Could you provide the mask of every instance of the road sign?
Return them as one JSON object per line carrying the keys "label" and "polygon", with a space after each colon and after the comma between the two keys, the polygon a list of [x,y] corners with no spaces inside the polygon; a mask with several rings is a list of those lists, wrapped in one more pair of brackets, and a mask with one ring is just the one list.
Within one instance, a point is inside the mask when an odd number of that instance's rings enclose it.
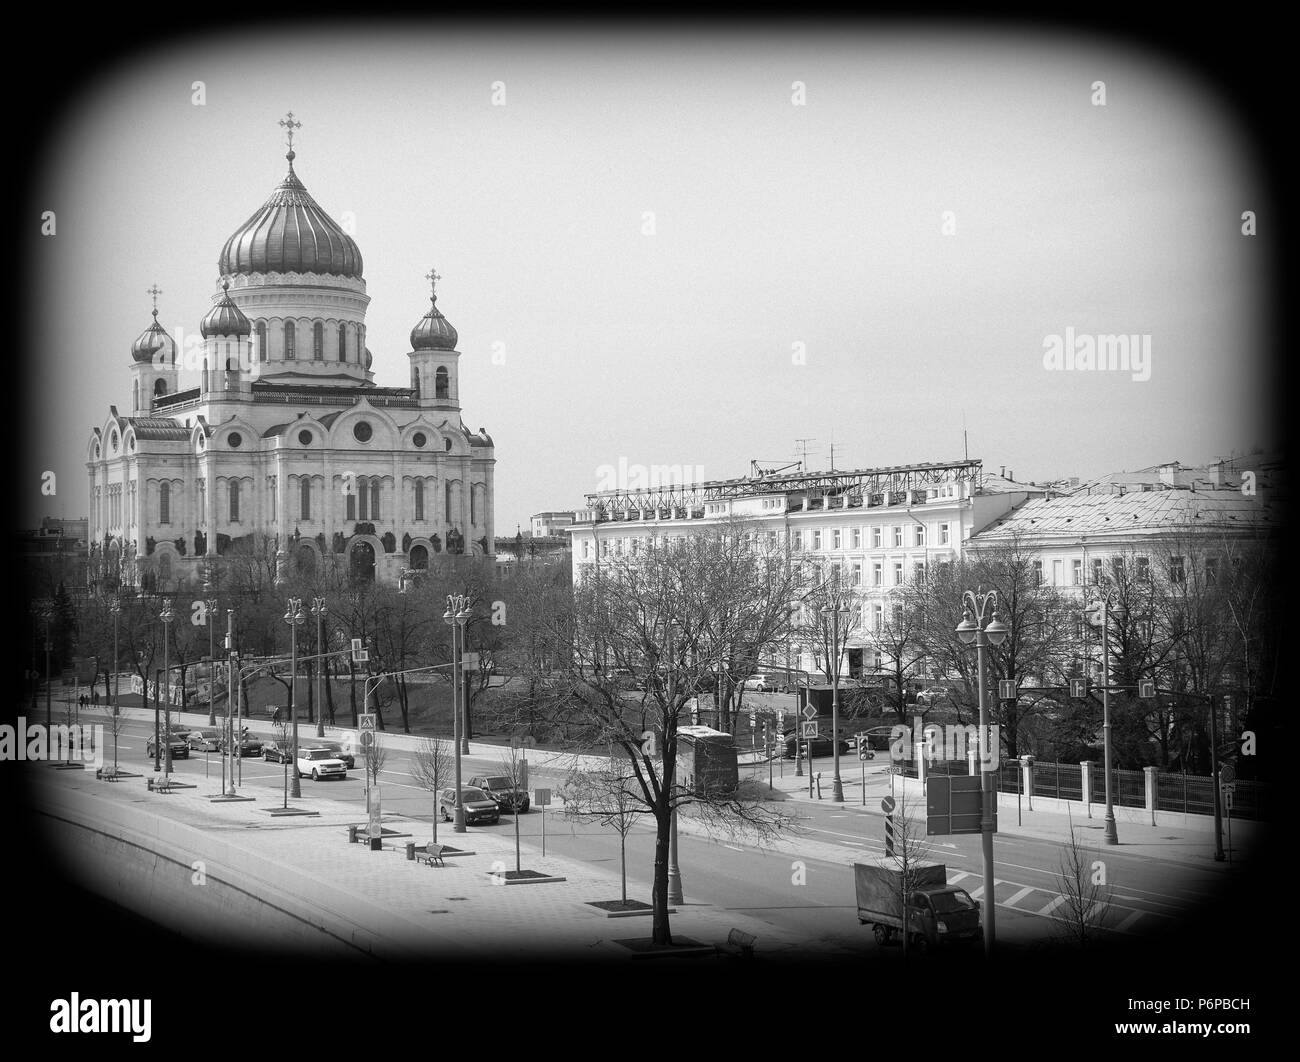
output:
{"label": "road sign", "polygon": [[376,728],[376,713],[363,713],[358,716],[359,724],[359,731],[364,732],[369,731],[374,732]]}
{"label": "road sign", "polygon": [[785,713],[784,710],[777,710],[776,715],[776,726],[778,731],[783,731]]}
{"label": "road sign", "polygon": [[1233,805],[1233,796],[1235,789],[1234,785],[1229,784],[1223,787],[1223,803],[1225,808],[1231,809]]}
{"label": "road sign", "polygon": [[1228,786],[1235,782],[1235,767],[1230,764],[1222,764],[1219,768],[1219,778],[1221,786]]}
{"label": "road sign", "polygon": [[[927,781],[927,836],[981,833],[982,780],[980,776],[950,776],[931,774]],[[994,829],[996,833],[996,810],[994,810]]]}
{"label": "road sign", "polygon": [[895,837],[893,817],[891,813],[887,813],[885,820],[885,852],[886,856],[893,856],[895,853]]}
{"label": "road sign", "polygon": [[1069,696],[1072,698],[1081,699],[1085,697],[1087,692],[1086,680],[1079,678],[1073,678],[1069,680]]}
{"label": "road sign", "polygon": [[354,663],[362,663],[368,661],[368,652],[363,646],[362,639],[358,638],[351,638],[351,658]]}
{"label": "road sign", "polygon": [[801,726],[801,736],[806,737],[817,737],[819,733],[818,723],[814,721],[805,721]]}
{"label": "road sign", "polygon": [[895,810],[896,804],[895,799],[891,796],[885,796],[881,802],[881,809],[886,814],[891,814]]}
{"label": "road sign", "polygon": [[1016,683],[1014,679],[1003,679],[999,681],[999,699],[1006,700],[1013,700],[1017,697]]}
{"label": "road sign", "polygon": [[751,729],[757,729],[757,713],[752,710],[749,714],[749,724]]}
{"label": "road sign", "polygon": [[1155,683],[1151,680],[1139,680],[1139,690],[1138,694],[1139,698],[1150,699],[1155,697]]}
{"label": "road sign", "polygon": [[816,706],[810,703],[802,709],[802,713],[807,720],[815,720],[819,714]]}
{"label": "road sign", "polygon": [[534,793],[534,803],[540,807],[548,806],[551,802],[551,790],[548,788],[537,788]]}

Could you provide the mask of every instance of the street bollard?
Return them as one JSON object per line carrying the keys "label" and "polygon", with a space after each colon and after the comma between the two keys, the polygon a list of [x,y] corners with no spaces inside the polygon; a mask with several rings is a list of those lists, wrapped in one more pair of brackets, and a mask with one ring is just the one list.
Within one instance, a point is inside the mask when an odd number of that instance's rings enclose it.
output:
{"label": "street bollard", "polygon": [[415,844],[412,840],[405,843],[406,857],[408,861],[415,861]]}
{"label": "street bollard", "polygon": [[816,772],[816,782],[817,798],[818,800],[822,799],[821,790],[821,782],[822,772]]}
{"label": "street bollard", "polygon": [[348,843],[351,844],[355,843],[357,839],[357,835],[358,827],[355,825],[351,825],[347,827],[348,831]]}
{"label": "street bollard", "polygon": [[152,792],[154,788],[154,779],[151,777],[147,777],[146,780],[147,790]]}

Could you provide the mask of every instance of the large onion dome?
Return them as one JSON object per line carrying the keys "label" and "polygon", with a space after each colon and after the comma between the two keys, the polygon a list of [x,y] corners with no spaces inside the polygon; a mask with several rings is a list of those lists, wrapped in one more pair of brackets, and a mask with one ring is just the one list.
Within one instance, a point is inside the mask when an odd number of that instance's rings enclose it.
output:
{"label": "large onion dome", "polygon": [[170,350],[170,358],[165,353],[161,360],[174,362],[175,344],[157,320],[158,312],[156,308],[152,311],[153,321],[132,344],[131,353],[134,362],[143,363],[158,360],[155,356],[166,347]]}
{"label": "large onion dome", "polygon": [[429,350],[454,351],[458,340],[458,332],[436,307],[436,294],[431,299],[431,308],[410,332],[412,351]]}
{"label": "large onion dome", "polygon": [[223,297],[202,320],[200,326],[201,335],[206,339],[212,336],[249,336],[252,330],[250,321],[229,297],[229,281],[224,281],[223,286]]}
{"label": "large onion dome", "polygon": [[271,196],[255,214],[226,241],[219,258],[219,270],[222,275],[274,272],[314,273],[361,279],[363,263],[357,244],[311,197],[293,170],[294,151],[287,152],[289,172]]}

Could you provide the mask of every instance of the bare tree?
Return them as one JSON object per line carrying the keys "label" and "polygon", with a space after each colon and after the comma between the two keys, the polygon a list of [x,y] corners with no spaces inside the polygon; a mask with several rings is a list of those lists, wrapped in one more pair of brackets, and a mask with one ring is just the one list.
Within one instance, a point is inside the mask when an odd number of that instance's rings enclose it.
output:
{"label": "bare tree", "polygon": [[1100,938],[1111,891],[1106,881],[1104,863],[1094,857],[1100,854],[1094,847],[1091,853],[1087,851],[1075,831],[1071,816],[1069,841],[1064,844],[1060,855],[1058,880],[1062,902],[1051,912],[1058,937],[1071,944],[1082,948],[1094,943]]}
{"label": "bare tree", "polygon": [[[522,747],[513,744],[504,750],[498,761],[497,772],[508,780],[508,787],[513,799],[518,800],[517,794],[525,789],[527,782],[525,761]],[[520,813],[517,806],[514,813],[516,852],[516,871],[521,871],[520,824]]]}
{"label": "bare tree", "polygon": [[899,872],[899,907],[904,927],[902,938],[904,958],[908,957],[911,937],[910,902],[918,887],[923,884],[923,868],[933,863],[933,844],[926,839],[924,816],[917,815],[916,803],[908,801],[905,788],[899,794],[892,818],[893,852],[887,857]]}
{"label": "bare tree", "polygon": [[376,788],[379,775],[388,759],[389,751],[380,734],[375,733],[370,744],[362,747],[363,768],[367,782],[367,790]]}
{"label": "bare tree", "polygon": [[413,758],[410,773],[416,783],[434,794],[433,832],[433,843],[438,843],[438,796],[441,790],[449,785],[452,777],[454,752],[449,741],[436,737],[422,738]]}
{"label": "bare tree", "polygon": [[576,770],[570,773],[560,791],[566,818],[579,821],[593,821],[617,830],[620,841],[620,861],[623,904],[627,904],[626,836],[638,818],[648,812],[636,789],[636,779],[628,761],[612,756],[608,766],[600,770],[588,771]]}
{"label": "bare tree", "polygon": [[516,726],[530,711],[545,716],[553,728],[565,733],[567,747],[580,751],[616,749],[629,760],[639,800],[656,825],[653,942],[671,945],[668,915],[668,855],[674,812],[693,803],[710,827],[724,821],[765,838],[787,827],[791,818],[744,789],[696,793],[679,784],[677,776],[678,731],[687,702],[743,642],[757,649],[775,646],[784,637],[797,583],[786,553],[738,522],[712,526],[690,537],[648,538],[635,549],[605,555],[589,567],[571,595],[555,593],[532,610],[543,627],[536,658],[562,662],[555,672],[531,675],[528,692],[512,695]]}

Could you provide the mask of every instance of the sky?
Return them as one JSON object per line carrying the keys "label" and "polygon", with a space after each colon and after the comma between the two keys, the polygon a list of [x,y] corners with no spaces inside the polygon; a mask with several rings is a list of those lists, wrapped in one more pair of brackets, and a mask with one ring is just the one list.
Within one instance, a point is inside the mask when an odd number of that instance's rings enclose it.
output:
{"label": "sky", "polygon": [[[462,419],[495,439],[496,532],[509,536],[536,511],[577,508],[620,467],[682,466],[697,478],[728,478],[807,457],[811,468],[843,469],[977,457],[1026,481],[1097,475],[1175,460],[1193,464],[1272,444],[1263,243],[1241,233],[1243,210],[1266,210],[1263,166],[1211,85],[1162,56],[1102,35],[844,27],[836,31],[494,30],[419,24],[333,31],[291,28],[196,34],[127,55],[67,109],[34,164],[58,234],[35,242],[28,266],[37,286],[31,341],[44,352],[23,403],[38,441],[25,476],[27,518],[86,515],[86,439],[114,405],[129,410],[129,346],[149,322],[154,283],[163,326],[192,334],[213,300],[221,245],[269,196],[286,171],[281,117],[293,110],[297,175],[335,221],[353,218],[370,298],[366,332],[378,385],[409,384],[409,331],[427,309],[427,270],[440,272],[438,307],[459,331]],[[1058,341],[1130,335],[1151,358],[1141,371],[1049,369],[1043,357]],[[43,470],[58,475],[55,498],[36,489]]]}

